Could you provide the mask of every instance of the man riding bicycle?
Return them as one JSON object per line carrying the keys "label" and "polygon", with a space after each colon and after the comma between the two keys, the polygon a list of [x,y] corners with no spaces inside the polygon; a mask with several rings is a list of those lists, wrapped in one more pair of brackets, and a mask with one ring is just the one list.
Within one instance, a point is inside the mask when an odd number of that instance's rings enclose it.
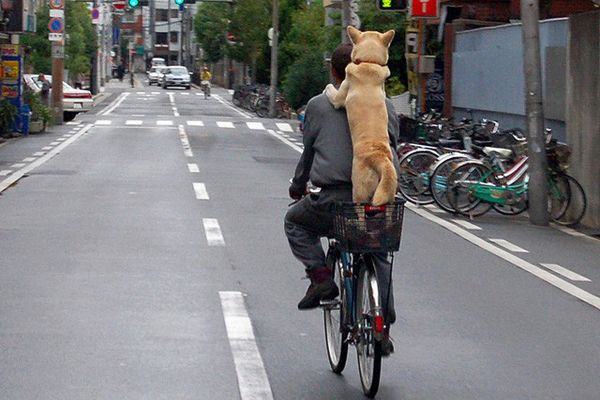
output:
{"label": "man riding bicycle", "polygon": [[201,84],[202,88],[207,96],[210,97],[210,81],[212,77],[212,76],[208,68],[209,67],[204,66],[200,76],[201,80]]}
{"label": "man riding bicycle", "polygon": [[[292,252],[297,259],[303,263],[310,281],[310,285],[305,295],[298,304],[298,309],[305,310],[318,307],[321,300],[331,300],[338,296],[339,290],[332,277],[332,272],[326,265],[326,258],[321,243],[321,238],[330,234],[333,224],[332,205],[337,202],[352,202],[352,189],[351,176],[353,152],[350,132],[345,109],[335,109],[330,103],[326,95],[321,94],[312,98],[307,104],[304,118],[303,137],[304,149],[297,166],[289,191],[290,197],[299,201],[289,209],[285,217],[285,231]],[[382,298],[387,298],[389,288],[389,309],[387,313],[390,325],[396,320],[393,304],[393,292],[390,280],[390,264],[385,253],[374,253],[374,260],[382,291]],[[331,72],[337,87],[345,79],[345,67],[351,62],[352,44],[342,44],[336,48],[331,57]],[[395,152],[399,133],[398,121],[392,103],[386,99],[388,115],[388,129],[395,167],[398,171],[398,160]],[[309,180],[316,186],[321,188],[320,192],[307,195],[307,184]],[[387,355],[394,350],[391,344],[388,340]]]}

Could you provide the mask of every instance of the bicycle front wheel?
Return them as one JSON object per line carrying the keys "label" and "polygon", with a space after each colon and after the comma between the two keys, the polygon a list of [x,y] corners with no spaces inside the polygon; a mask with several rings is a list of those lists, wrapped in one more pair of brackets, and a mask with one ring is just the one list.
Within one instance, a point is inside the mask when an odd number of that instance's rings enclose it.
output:
{"label": "bicycle front wheel", "polygon": [[399,190],[405,199],[415,204],[422,205],[430,204],[434,201],[431,195],[430,188],[430,167],[436,162],[438,155],[436,152],[428,150],[416,150],[406,154],[399,162]]}
{"label": "bicycle front wheel", "polygon": [[328,266],[333,267],[334,275],[334,280],[338,282],[340,290],[340,300],[324,307],[324,323],[327,353],[331,369],[334,373],[339,374],[344,370],[347,361],[348,343],[346,339],[346,332],[344,318],[345,309],[344,302],[346,294],[342,272],[343,271],[342,262],[338,251],[328,253]]}
{"label": "bicycle front wheel", "polygon": [[578,224],[584,216],[587,206],[587,201],[585,193],[582,187],[576,179],[566,174],[558,174],[553,183],[549,182],[549,199],[549,208],[553,210],[550,205],[557,202],[556,197],[560,198],[566,195],[567,197],[566,205],[559,215],[550,214],[555,223],[566,226],[573,226]]}
{"label": "bicycle front wheel", "polygon": [[[357,288],[356,308],[357,321],[359,329],[356,346],[360,378],[364,394],[369,398],[373,398],[377,393],[379,386],[381,370],[381,359],[382,355],[381,344],[381,339],[377,339],[377,324],[383,324],[381,302],[376,276],[372,268],[366,266],[360,269]],[[383,328],[379,326],[379,331]],[[379,322],[376,318],[380,318]]]}

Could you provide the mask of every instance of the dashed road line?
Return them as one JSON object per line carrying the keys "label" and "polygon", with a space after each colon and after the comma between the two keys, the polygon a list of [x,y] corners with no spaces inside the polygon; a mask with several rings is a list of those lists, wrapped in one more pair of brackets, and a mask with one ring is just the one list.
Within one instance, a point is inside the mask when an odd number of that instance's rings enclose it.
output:
{"label": "dashed road line", "polygon": [[59,142],[65,141],[67,139],[60,137],[62,138],[60,138],[55,139]]}
{"label": "dashed road line", "polygon": [[173,125],[173,121],[169,120],[157,120],[156,123],[157,126],[169,126]]}
{"label": "dashed road line", "polygon": [[302,152],[302,148],[298,145],[292,142],[281,135],[270,129],[266,131],[272,136],[286,144],[296,151],[301,153]]}
{"label": "dashed road line", "polygon": [[293,132],[293,129],[289,123],[276,123],[276,125],[280,131],[287,132]]}
{"label": "dashed road line", "polygon": [[141,120],[127,120],[125,123],[125,125],[142,125],[143,123],[143,121]]}
{"label": "dashed road line", "polygon": [[194,190],[196,197],[196,199],[201,200],[209,200],[209,196],[204,183],[200,183],[194,182],[193,185]]}
{"label": "dashed road line", "polygon": [[193,163],[188,163],[188,169],[190,173],[199,173],[199,168],[197,164]]}
{"label": "dashed road line", "polygon": [[186,121],[186,124],[189,126],[204,126],[204,125],[203,121]]}
{"label": "dashed road line", "polygon": [[10,166],[10,168],[14,168],[15,169],[24,167],[27,164],[23,163],[15,163]]}
{"label": "dashed road line", "polygon": [[30,162],[34,161],[37,158],[35,157],[27,157],[22,160],[22,161],[27,163]]}
{"label": "dashed road line", "polygon": [[467,221],[460,219],[452,219],[453,222],[457,224],[462,226],[464,228],[470,230],[480,230],[483,229],[478,226]]}
{"label": "dashed road line", "polygon": [[41,148],[43,149],[41,150],[49,150],[53,148],[53,146],[46,146]]}
{"label": "dashed road line", "polygon": [[217,219],[211,218],[203,218],[203,224],[207,241],[209,246],[224,246],[225,242]]}
{"label": "dashed road line", "polygon": [[33,153],[33,156],[37,157],[41,156],[45,154],[45,152],[41,151]]}
{"label": "dashed road line", "polygon": [[112,120],[96,120],[94,124],[97,125],[110,125],[112,124]]}
{"label": "dashed road line", "polygon": [[489,240],[492,242],[497,244],[512,252],[525,253],[529,253],[529,251],[518,246],[506,240],[502,239],[494,239],[490,238]]}
{"label": "dashed road line", "polygon": [[217,126],[221,128],[234,128],[234,124],[232,122],[226,121],[217,121]]}
{"label": "dashed road line", "polygon": [[591,282],[591,280],[568,269],[561,266],[557,264],[545,263],[541,263],[541,265],[548,269],[565,277],[573,281]]}
{"label": "dashed road line", "polygon": [[0,172],[0,176],[4,176],[8,175],[13,171],[11,170],[1,170]]}
{"label": "dashed road line", "polygon": [[131,92],[123,92],[115,100],[104,109],[100,112],[99,111],[98,115],[108,115],[122,103],[127,97],[130,93]]}
{"label": "dashed road line", "polygon": [[193,153],[190,146],[188,137],[183,125],[178,125],[178,128],[179,136],[182,146],[184,150],[184,155],[187,157],[193,157]]}
{"label": "dashed road line", "polygon": [[65,124],[67,125],[79,125],[79,122],[71,121],[70,121]]}
{"label": "dashed road line", "polygon": [[273,395],[263,362],[255,338],[251,321],[246,309],[242,292],[229,292],[221,291],[219,294],[228,338],[235,365],[241,400],[273,400]]}
{"label": "dashed road line", "polygon": [[212,96],[218,101],[246,118],[252,118],[251,116],[229,104],[218,95],[217,96],[216,94]]}
{"label": "dashed road line", "polygon": [[265,129],[264,125],[260,122],[247,122],[246,124],[250,130],[263,130]]}

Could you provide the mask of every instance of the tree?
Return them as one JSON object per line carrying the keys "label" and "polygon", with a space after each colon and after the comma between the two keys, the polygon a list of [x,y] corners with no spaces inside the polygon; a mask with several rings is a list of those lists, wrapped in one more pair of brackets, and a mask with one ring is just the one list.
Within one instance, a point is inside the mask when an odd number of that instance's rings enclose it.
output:
{"label": "tree", "polygon": [[321,53],[305,52],[291,65],[283,85],[283,90],[287,100],[292,107],[296,109],[307,103],[309,99],[321,92],[329,80],[329,75]]}
{"label": "tree", "polygon": [[221,3],[201,3],[198,9],[194,23],[197,40],[200,43],[204,53],[204,62],[214,63],[222,59],[225,53],[227,44],[226,35],[231,16],[230,9]]}

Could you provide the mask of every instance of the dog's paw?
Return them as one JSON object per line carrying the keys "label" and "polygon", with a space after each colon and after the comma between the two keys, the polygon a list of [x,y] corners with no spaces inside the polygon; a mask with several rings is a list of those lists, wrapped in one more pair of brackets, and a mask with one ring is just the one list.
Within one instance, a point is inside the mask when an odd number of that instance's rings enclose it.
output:
{"label": "dog's paw", "polygon": [[344,104],[337,101],[336,100],[336,95],[338,94],[338,90],[331,84],[328,84],[323,92],[328,98],[331,104],[337,109],[343,106]]}

